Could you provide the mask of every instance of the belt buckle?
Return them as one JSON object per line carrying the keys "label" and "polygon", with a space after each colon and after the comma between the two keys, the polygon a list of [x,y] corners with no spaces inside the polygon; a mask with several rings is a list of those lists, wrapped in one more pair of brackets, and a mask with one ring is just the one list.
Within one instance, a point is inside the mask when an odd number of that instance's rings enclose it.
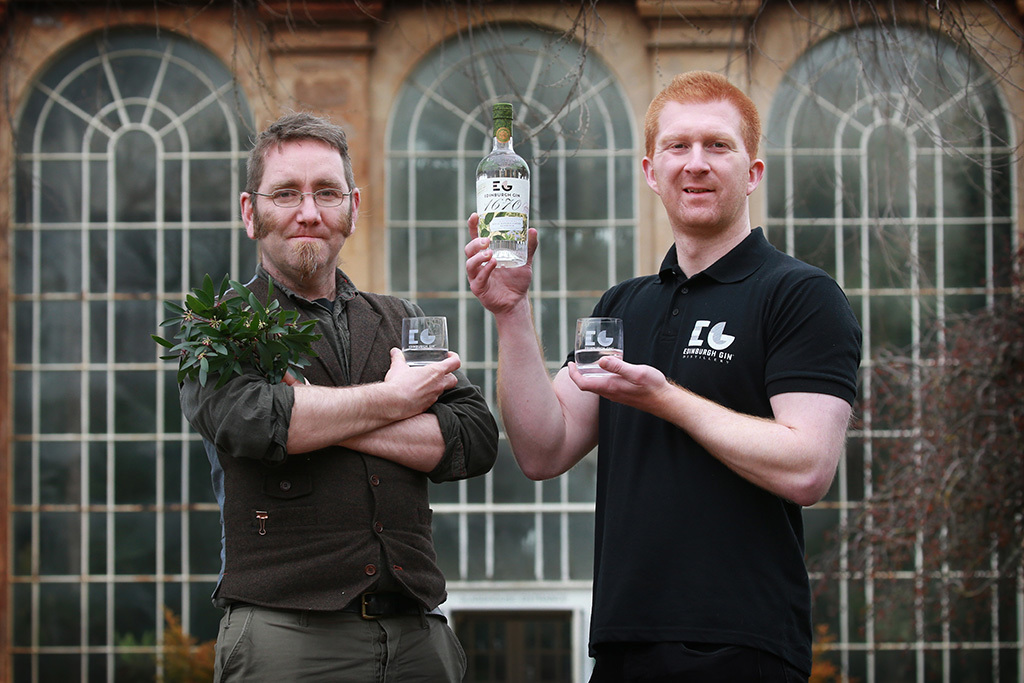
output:
{"label": "belt buckle", "polygon": [[377,593],[371,592],[367,592],[362,594],[360,598],[361,602],[361,609],[360,613],[362,618],[366,620],[376,620],[380,618],[380,615],[372,615],[367,613],[368,602],[368,598]]}

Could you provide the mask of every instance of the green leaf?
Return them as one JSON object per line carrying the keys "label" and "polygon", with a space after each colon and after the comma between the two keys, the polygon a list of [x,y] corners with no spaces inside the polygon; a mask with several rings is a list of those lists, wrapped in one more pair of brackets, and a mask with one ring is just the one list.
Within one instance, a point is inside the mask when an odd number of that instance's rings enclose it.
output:
{"label": "green leaf", "polygon": [[303,367],[309,365],[309,359],[317,355],[311,345],[322,336],[314,333],[317,320],[299,321],[298,311],[284,310],[273,296],[273,282],[269,287],[270,296],[264,305],[245,285],[224,276],[217,291],[207,273],[201,286],[185,297],[184,306],[165,301],[165,307],[175,315],[161,323],[161,326],[179,325],[173,337],[180,342],[176,344],[158,335],[150,335],[158,345],[170,351],[160,358],[164,360],[178,360],[178,382],[188,379],[200,382],[204,387],[210,376],[218,375],[217,386],[221,386],[233,376],[243,374],[245,366],[252,366],[270,382],[279,382],[289,367]]}

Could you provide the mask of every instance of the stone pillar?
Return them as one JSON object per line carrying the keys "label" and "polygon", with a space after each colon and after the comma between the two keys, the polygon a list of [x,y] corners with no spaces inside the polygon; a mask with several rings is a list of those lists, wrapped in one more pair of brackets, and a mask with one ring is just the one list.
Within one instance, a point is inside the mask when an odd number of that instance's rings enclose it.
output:
{"label": "stone pillar", "polygon": [[382,1],[265,0],[259,4],[260,23],[266,27],[270,61],[267,87],[278,94],[270,108],[254,102],[256,125],[260,129],[289,110],[306,111],[326,117],[344,128],[347,133],[355,178],[363,196],[356,232],[346,243],[340,255],[340,265],[360,289],[382,292],[387,288],[384,249],[385,227],[379,212],[369,212],[369,192],[383,192],[383,187],[367,187],[371,168],[370,157],[384,152],[371,146],[373,120],[370,105],[370,62],[375,48],[374,31],[382,11]]}
{"label": "stone pillar", "polygon": [[[646,22],[648,29],[648,50],[651,90],[648,101],[667,85],[677,73],[695,70],[706,70],[724,74],[752,98],[751,67],[748,52],[751,30],[761,8],[760,0],[636,0],[637,13]],[[650,236],[672,234],[666,213],[659,203],[650,218],[657,227],[653,230],[641,231],[639,249],[642,262],[659,264],[664,255],[664,240],[652,240]],[[751,218],[755,223],[764,213],[760,211],[759,188],[751,197]],[[768,112],[758,101],[760,114],[764,120]]]}

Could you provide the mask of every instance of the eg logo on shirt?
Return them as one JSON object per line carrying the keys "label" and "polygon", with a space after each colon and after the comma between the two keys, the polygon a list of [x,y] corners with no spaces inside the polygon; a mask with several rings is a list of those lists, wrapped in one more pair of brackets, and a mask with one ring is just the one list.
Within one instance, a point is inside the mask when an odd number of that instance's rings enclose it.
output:
{"label": "eg logo on shirt", "polygon": [[[735,339],[735,337],[724,333],[726,322],[718,322],[707,332],[706,339],[709,347],[717,351],[721,351],[729,347]],[[695,324],[689,342],[689,347],[701,347],[704,343],[702,337],[704,330],[711,325],[711,321],[707,320],[698,320]]]}

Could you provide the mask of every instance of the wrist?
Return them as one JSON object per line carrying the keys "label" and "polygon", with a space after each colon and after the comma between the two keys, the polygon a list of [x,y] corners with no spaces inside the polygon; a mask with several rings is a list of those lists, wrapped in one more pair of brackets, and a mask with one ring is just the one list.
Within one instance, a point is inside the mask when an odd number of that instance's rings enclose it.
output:
{"label": "wrist", "polygon": [[512,327],[516,329],[522,329],[523,327],[532,328],[533,324],[532,306],[528,297],[525,295],[508,308],[494,313],[495,322],[499,332],[506,327]]}

